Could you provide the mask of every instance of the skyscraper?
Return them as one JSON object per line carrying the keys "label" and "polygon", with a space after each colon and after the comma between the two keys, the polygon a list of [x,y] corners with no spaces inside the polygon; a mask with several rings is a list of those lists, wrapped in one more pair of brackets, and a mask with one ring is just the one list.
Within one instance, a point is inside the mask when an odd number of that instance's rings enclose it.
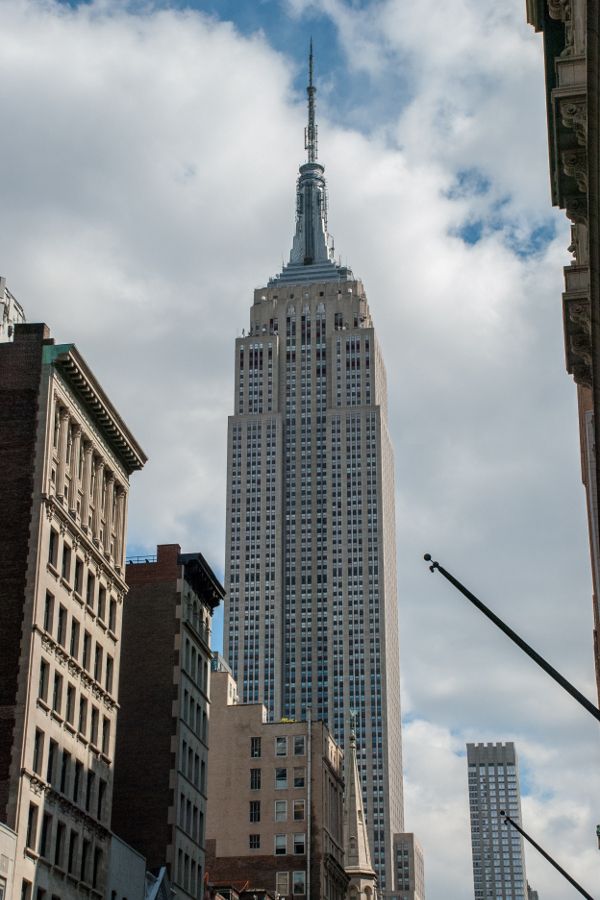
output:
{"label": "skyscraper", "polygon": [[231,665],[243,702],[265,702],[270,717],[306,718],[309,706],[314,717],[326,721],[340,744],[349,746],[350,711],[356,713],[356,743],[374,864],[381,888],[392,887],[392,835],[403,830],[403,819],[393,453],[388,431],[385,369],[363,286],[348,268],[337,264],[327,226],[327,200],[323,165],[317,161],[317,134],[311,52],[305,144],[308,160],[300,166],[296,202],[296,231],[288,265],[263,288],[255,290],[248,335],[235,340],[235,411],[229,422],[226,562],[225,655]]}
{"label": "skyscraper", "polygon": [[521,835],[509,826],[504,824],[500,813],[502,809],[521,825],[521,813],[517,758],[514,743],[467,744],[468,778],[471,825],[474,889],[475,900],[486,900],[491,897],[495,900],[527,900],[527,888],[523,841]]}

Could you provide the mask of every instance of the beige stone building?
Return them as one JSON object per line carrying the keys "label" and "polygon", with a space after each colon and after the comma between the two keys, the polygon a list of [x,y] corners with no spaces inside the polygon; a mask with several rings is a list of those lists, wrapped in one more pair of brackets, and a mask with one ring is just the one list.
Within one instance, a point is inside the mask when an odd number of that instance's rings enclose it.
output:
{"label": "beige stone building", "polygon": [[343,754],[323,723],[306,721],[268,722],[265,705],[237,703],[237,687],[231,674],[221,665],[221,671],[213,671],[211,682],[211,751],[209,761],[207,835],[207,875],[210,883],[227,884],[248,882],[251,887],[277,893],[282,898],[311,898],[315,900],[344,900],[349,879],[343,868]]}
{"label": "beige stone building", "polygon": [[394,835],[395,892],[390,895],[390,900],[425,900],[425,883],[423,851],[413,833],[402,833]]}
{"label": "beige stone building", "polygon": [[0,632],[4,636],[0,667],[0,703],[3,718],[0,745],[0,819],[17,833],[13,896],[26,900],[103,897],[109,844],[122,607],[125,594],[124,555],[129,477],[147,459],[74,345],[53,343],[46,325],[16,325],[13,342],[0,343],[0,592]]}
{"label": "beige stone building", "polygon": [[594,625],[594,648],[598,689],[600,697],[600,524],[599,520],[600,458],[596,450],[600,443],[600,151],[599,134],[600,112],[600,34],[598,28],[600,9],[599,0],[526,0],[528,22],[543,34],[548,125],[551,194],[553,204],[563,209],[572,224],[569,251],[572,255],[570,263],[564,268],[565,288],[562,298],[567,372],[572,374],[577,386],[583,484],[586,491],[592,572]]}

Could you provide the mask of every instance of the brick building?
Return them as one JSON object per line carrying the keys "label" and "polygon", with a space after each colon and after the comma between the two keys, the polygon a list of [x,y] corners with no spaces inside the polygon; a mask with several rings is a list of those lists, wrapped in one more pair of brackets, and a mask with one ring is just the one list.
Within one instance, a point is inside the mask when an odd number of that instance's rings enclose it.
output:
{"label": "brick building", "polygon": [[148,868],[154,872],[166,865],[175,897],[202,897],[204,869],[204,839],[206,808],[206,781],[208,740],[210,647],[211,615],[223,597],[223,588],[200,553],[181,553],[180,545],[159,545],[156,556],[129,561],[126,575],[129,592],[123,619],[123,643],[137,651],[124,654],[121,670],[119,726],[117,736],[113,827],[116,833],[146,858]]}
{"label": "brick building", "polygon": [[147,459],[73,344],[56,345],[44,324],[15,324],[14,340],[0,344],[0,632],[3,641],[0,657],[0,819],[17,833],[13,895],[23,899],[101,897],[104,889],[109,842],[122,603],[127,589],[124,578],[124,553],[129,475],[143,465]]}
{"label": "brick building", "polygon": [[253,888],[274,892],[283,897],[344,900],[349,879],[344,870],[343,832],[343,753],[322,722],[294,721],[266,722],[267,710],[263,704],[238,704],[236,684],[230,672],[222,668],[212,673],[211,742],[207,828],[207,869],[209,881],[216,884],[246,882]]}

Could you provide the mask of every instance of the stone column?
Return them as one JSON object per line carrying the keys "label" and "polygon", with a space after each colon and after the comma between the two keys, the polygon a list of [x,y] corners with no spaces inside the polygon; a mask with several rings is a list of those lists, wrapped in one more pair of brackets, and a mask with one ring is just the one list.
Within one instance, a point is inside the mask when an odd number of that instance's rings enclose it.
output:
{"label": "stone column", "polygon": [[125,501],[125,489],[118,484],[116,488],[117,496],[115,530],[115,544],[114,561],[116,567],[123,567],[124,533]]}
{"label": "stone column", "polygon": [[92,461],[93,447],[91,441],[86,441],[84,445],[83,489],[83,496],[81,512],[81,521],[82,527],[86,530],[88,529],[89,511],[90,507],[91,495]]}
{"label": "stone column", "polygon": [[105,522],[104,531],[104,550],[106,555],[110,555],[110,551],[112,524],[113,502],[113,495],[115,479],[112,470],[106,473],[106,486],[104,508],[104,518]]}
{"label": "stone column", "polygon": [[73,438],[71,450],[70,482],[69,497],[69,509],[75,511],[77,506],[78,486],[78,477],[80,450],[82,431],[80,425],[75,425],[73,431]]}
{"label": "stone column", "polygon": [[64,495],[66,468],[67,442],[69,423],[69,412],[64,406],[59,413],[59,429],[58,452],[58,466],[56,486],[57,497],[62,501],[64,500]]}
{"label": "stone column", "polygon": [[97,459],[95,466],[95,479],[94,502],[94,509],[92,519],[92,536],[95,541],[99,541],[102,510],[102,496],[103,490],[104,468],[105,462],[101,459]]}

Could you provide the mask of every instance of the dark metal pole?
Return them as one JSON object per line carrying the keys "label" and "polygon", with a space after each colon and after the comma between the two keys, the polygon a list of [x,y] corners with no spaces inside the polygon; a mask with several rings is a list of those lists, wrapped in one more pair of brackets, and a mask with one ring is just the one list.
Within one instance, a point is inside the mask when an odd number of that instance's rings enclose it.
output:
{"label": "dark metal pole", "polygon": [[504,817],[505,822],[509,822],[511,826],[523,836],[537,851],[561,873],[565,879],[571,883],[587,900],[594,900],[594,898],[581,887],[556,861],[507,814],[502,809],[499,814]]}
{"label": "dark metal pole", "polygon": [[431,572],[437,570],[467,598],[475,606],[514,642],[565,690],[593,716],[600,722],[600,710],[592,703],[514,631],[436,561],[431,562],[431,554],[425,554],[424,559],[431,564],[429,568]]}

